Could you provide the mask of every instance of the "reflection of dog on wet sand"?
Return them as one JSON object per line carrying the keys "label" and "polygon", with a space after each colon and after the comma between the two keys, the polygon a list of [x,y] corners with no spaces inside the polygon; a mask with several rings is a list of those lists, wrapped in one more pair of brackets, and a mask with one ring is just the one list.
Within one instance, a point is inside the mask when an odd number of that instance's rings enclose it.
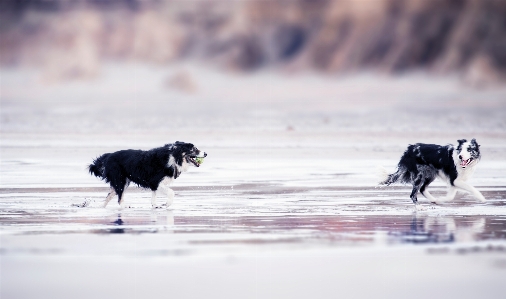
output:
{"label": "reflection of dog on wet sand", "polygon": [[152,206],[156,208],[156,198],[157,192],[161,192],[167,196],[167,208],[173,203],[174,191],[169,187],[173,180],[179,177],[181,173],[187,171],[190,166],[194,166],[199,167],[202,160],[207,154],[201,151],[192,144],[177,141],[175,144],[167,144],[164,146],[147,151],[137,150],[123,150],[112,153],[107,153],[95,159],[89,167],[90,174],[94,175],[106,181],[111,187],[111,191],[107,196],[104,204],[104,208],[114,196],[118,194],[118,202],[120,206],[124,206],[123,193],[128,186],[132,182],[143,188],[148,188],[152,190]]}
{"label": "reflection of dog on wet sand", "polygon": [[[415,205],[418,203],[417,198],[417,192],[422,193],[427,199],[433,203],[438,203],[453,200],[458,190],[468,191],[478,199],[484,203],[485,199],[481,193],[475,188],[465,181],[473,174],[476,164],[481,160],[480,150],[480,146],[474,138],[469,142],[464,139],[458,141],[457,149],[452,145],[443,146],[432,144],[419,144],[409,145],[399,162],[395,173],[389,174],[384,171],[380,185],[389,185],[398,182],[414,185],[410,196]],[[448,184],[448,192],[446,198],[439,200],[433,197],[427,190],[428,185],[434,181],[437,176]]]}
{"label": "reflection of dog on wet sand", "polygon": [[439,217],[428,217],[424,222],[423,228],[425,232],[430,233],[437,233],[450,236],[452,241],[469,242],[476,241],[477,235],[483,233],[485,230],[486,225],[486,221],[483,217],[476,219],[462,218],[466,220],[465,224],[461,221],[457,221],[457,219],[463,219],[461,218],[454,219],[456,218],[450,216],[444,217],[437,216]]}

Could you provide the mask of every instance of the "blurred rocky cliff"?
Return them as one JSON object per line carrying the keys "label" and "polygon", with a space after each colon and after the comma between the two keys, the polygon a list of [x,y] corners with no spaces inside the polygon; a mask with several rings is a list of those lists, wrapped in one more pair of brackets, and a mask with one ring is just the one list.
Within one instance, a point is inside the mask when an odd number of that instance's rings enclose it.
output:
{"label": "blurred rocky cliff", "polygon": [[242,71],[271,68],[289,71],[312,70],[331,73],[370,70],[391,73],[423,69],[430,72],[459,74],[470,83],[503,82],[506,74],[506,0],[318,0],[226,1],[70,0],[33,0],[19,1],[5,0],[0,2],[0,62],[2,66],[33,66],[41,68],[49,78],[92,77],[99,73],[102,63],[109,61],[137,61],[161,64],[184,60],[197,60],[228,69]]}

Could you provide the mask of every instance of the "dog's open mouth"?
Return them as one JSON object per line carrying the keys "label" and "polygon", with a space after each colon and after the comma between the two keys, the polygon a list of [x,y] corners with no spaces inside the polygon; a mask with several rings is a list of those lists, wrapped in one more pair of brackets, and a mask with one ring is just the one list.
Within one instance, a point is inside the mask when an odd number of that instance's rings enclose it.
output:
{"label": "dog's open mouth", "polygon": [[461,160],[460,165],[460,166],[464,168],[466,167],[472,162],[473,158],[470,158],[466,160]]}
{"label": "dog's open mouth", "polygon": [[202,157],[192,156],[187,156],[187,161],[191,163],[195,166],[198,167],[203,163],[203,159]]}

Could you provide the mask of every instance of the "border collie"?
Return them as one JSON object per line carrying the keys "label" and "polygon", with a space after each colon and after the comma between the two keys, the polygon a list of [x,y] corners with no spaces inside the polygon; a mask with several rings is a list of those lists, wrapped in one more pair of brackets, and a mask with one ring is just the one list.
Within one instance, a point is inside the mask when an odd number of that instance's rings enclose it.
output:
{"label": "border collie", "polygon": [[161,193],[167,196],[167,208],[173,203],[174,193],[169,185],[191,166],[199,167],[200,165],[198,157],[203,159],[207,154],[201,151],[192,144],[177,141],[173,144],[167,144],[162,147],[152,149],[148,151],[138,150],[123,150],[112,153],[107,153],[97,158],[88,166],[90,174],[94,175],[110,184],[111,190],[105,200],[103,207],[106,207],[110,200],[117,194],[120,207],[124,207],[123,193],[129,185],[132,182],[143,188],[148,188],[152,190],[152,196],[151,203],[153,208],[156,208],[156,197],[157,193]]}
{"label": "border collie", "polygon": [[[389,185],[397,182],[414,185],[410,197],[415,205],[417,205],[417,193],[419,192],[427,198],[431,203],[439,203],[453,200],[458,190],[463,190],[469,192],[482,202],[486,202],[484,196],[475,188],[467,183],[466,181],[473,173],[477,164],[481,159],[480,150],[480,146],[474,138],[469,143],[466,139],[458,140],[458,145],[456,149],[451,145],[443,146],[432,144],[426,144],[418,143],[413,145],[409,145],[399,162],[395,173],[391,174],[384,173],[384,180],[380,182],[380,185]],[[445,199],[439,200],[435,198],[426,190],[429,184],[433,182],[437,176],[448,184],[448,191]]]}

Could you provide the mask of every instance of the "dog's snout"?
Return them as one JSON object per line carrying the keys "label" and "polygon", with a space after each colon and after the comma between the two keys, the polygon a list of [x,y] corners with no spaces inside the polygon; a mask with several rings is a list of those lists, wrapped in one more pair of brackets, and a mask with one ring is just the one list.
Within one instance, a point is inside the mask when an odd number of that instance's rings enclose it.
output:
{"label": "dog's snout", "polygon": [[458,159],[462,159],[462,155],[457,156],[460,158]]}
{"label": "dog's snout", "polygon": [[208,156],[207,155],[206,151],[205,153],[204,151],[204,157]]}

